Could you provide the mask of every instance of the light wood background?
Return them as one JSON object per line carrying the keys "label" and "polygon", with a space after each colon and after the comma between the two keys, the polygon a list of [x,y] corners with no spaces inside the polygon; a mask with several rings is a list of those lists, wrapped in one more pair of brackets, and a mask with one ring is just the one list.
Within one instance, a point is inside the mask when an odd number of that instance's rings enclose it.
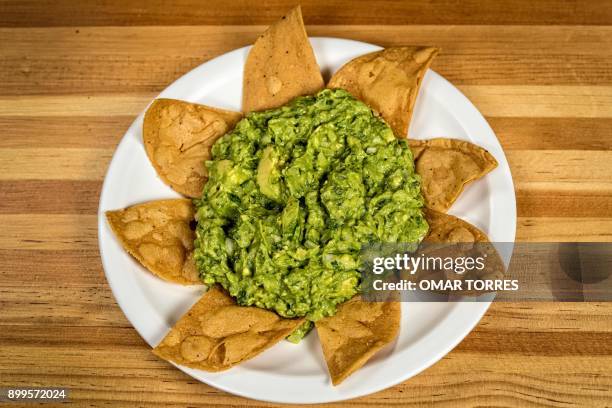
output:
{"label": "light wood background", "polygon": [[[260,31],[292,5],[278,1],[181,0],[171,7],[159,2],[0,1],[0,386],[70,386],[72,402],[84,406],[263,406],[267,404],[236,397],[197,382],[154,356],[116,305],[101,268],[96,237],[96,214],[100,188],[112,151],[131,122],[152,97],[180,75],[212,57],[253,42]],[[438,45],[444,50],[431,67],[457,85],[485,115],[504,146],[514,178],[518,203],[518,241],[612,241],[612,7],[610,1],[513,1],[488,4],[480,1],[379,1],[319,0],[302,4],[309,35],[353,38],[386,46],[404,44]],[[404,383],[376,394],[338,405],[446,406],[612,406],[612,304],[504,304],[494,304],[475,330],[440,362]]]}

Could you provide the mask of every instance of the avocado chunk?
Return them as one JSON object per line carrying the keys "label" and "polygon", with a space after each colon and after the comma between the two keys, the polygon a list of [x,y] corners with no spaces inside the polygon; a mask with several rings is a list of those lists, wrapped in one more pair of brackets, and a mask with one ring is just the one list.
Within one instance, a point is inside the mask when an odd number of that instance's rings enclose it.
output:
{"label": "avocado chunk", "polygon": [[282,202],[282,186],[281,175],[279,169],[280,160],[273,146],[269,146],[264,149],[257,170],[257,183],[262,194],[274,201],[278,202]]}

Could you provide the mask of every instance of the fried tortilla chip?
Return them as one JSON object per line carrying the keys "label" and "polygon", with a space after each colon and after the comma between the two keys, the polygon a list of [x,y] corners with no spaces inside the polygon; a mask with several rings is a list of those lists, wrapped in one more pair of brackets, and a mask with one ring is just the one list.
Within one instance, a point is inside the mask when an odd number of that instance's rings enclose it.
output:
{"label": "fried tortilla chip", "polygon": [[272,25],[257,39],[248,55],[244,70],[242,111],[247,112],[264,110],[281,106],[298,96],[312,94],[324,87],[324,82],[318,65],[303,24],[301,10],[298,5],[286,15]]}
{"label": "fried tortilla chip", "polygon": [[416,173],[422,177],[422,190],[426,207],[442,212],[446,212],[456,200],[467,184],[484,176],[497,166],[497,161],[487,150],[468,142],[454,139],[436,138],[428,140],[408,140],[414,157]]}
{"label": "fried tortilla chip", "polygon": [[189,197],[200,197],[207,177],[207,173],[204,162],[212,157],[210,151],[215,141],[229,131],[243,117],[240,113],[223,110],[177,100],[167,99],[156,99],[145,113],[143,128],[143,140],[148,157],[162,180],[176,191]]}
{"label": "fried tortilla chip", "polygon": [[337,313],[333,316],[322,319],[315,323],[333,385],[338,385],[354,372],[364,365],[376,352],[395,339],[399,332],[401,312],[399,302],[366,302],[358,296],[339,306]]}
{"label": "fried tortilla chip", "polygon": [[302,323],[304,319],[283,319],[273,312],[258,308],[237,306],[232,298],[218,286],[213,286],[203,296],[176,324],[158,345],[154,348],[153,353],[163,359],[182,365],[207,371],[221,371],[254,357],[283,339]]}
{"label": "fried tortilla chip", "polygon": [[[505,266],[495,247],[484,232],[469,223],[454,216],[425,208],[424,213],[430,229],[420,250],[425,255],[443,258],[468,258],[476,259],[480,257],[485,259],[485,267],[481,271],[475,268],[462,274],[458,274],[451,270],[429,270],[425,272],[417,269],[415,276],[417,280],[452,280],[456,279],[469,280],[490,280],[503,279],[505,272]],[[453,294],[469,296],[482,294],[486,292],[464,289],[460,291],[454,291]]]}
{"label": "fried tortilla chip", "polygon": [[411,46],[413,47],[394,47],[371,53],[358,57],[348,62],[335,73],[328,84],[328,88],[343,88],[378,112],[392,128],[397,137],[404,138],[407,134],[415,103],[422,80],[433,59],[439,52],[439,48]]}
{"label": "fried tortilla chip", "polygon": [[194,219],[194,209],[190,200],[185,199],[154,201],[132,206],[122,210],[107,211],[106,216],[113,231],[126,251],[136,258],[145,268],[164,280],[185,285],[199,284],[200,282],[193,257],[194,232],[190,229],[190,224]]}
{"label": "fried tortilla chip", "polygon": [[429,226],[429,232],[423,241],[431,243],[462,243],[489,242],[487,235],[479,229],[465,221],[451,215],[429,209],[424,209],[424,214]]}

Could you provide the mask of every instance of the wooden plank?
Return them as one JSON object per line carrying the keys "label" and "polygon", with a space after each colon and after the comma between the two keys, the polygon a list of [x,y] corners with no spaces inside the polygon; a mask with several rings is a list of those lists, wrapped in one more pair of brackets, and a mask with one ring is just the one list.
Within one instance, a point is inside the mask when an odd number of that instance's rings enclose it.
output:
{"label": "wooden plank", "polygon": [[476,331],[482,330],[520,332],[601,332],[612,333],[612,302],[599,303],[591,302],[586,303],[576,302],[539,302],[535,303],[523,302],[519,303],[503,302],[494,302],[477,326]]}
{"label": "wooden plank", "polygon": [[[7,95],[33,95],[63,93],[87,94],[96,92],[119,93],[128,91],[138,93],[158,93],[181,76],[199,65],[233,49],[226,45],[217,52],[208,48],[204,54],[192,57],[181,54],[166,57],[99,55],[81,56],[57,56],[29,61],[25,56],[8,57],[0,60],[0,93]],[[484,49],[462,51],[444,48],[431,68],[456,85],[612,85],[612,69],[606,62],[611,56],[572,55],[568,57],[544,53],[537,55],[520,55],[516,52]],[[517,68],[515,60],[523,57],[527,61]],[[245,40],[237,44],[235,48],[250,44]],[[513,76],[506,75],[509,70],[516,70],[517,74]],[[376,37],[369,42],[382,44]],[[143,46],[153,47],[152,43]]]}
{"label": "wooden plank", "polygon": [[0,149],[0,179],[5,180],[43,179],[94,180],[101,180],[105,174],[108,164],[112,156],[112,151],[108,149],[88,149],[84,148],[68,149],[40,148],[6,149]]}
{"label": "wooden plank", "polygon": [[[612,158],[612,151],[586,151],[564,150],[546,151],[510,150],[506,153],[517,189],[526,184],[545,183],[557,183],[548,187],[552,190],[563,191],[573,184],[580,184],[571,186],[579,191],[609,191],[612,186],[612,168],[606,165]],[[0,180],[101,180],[104,176],[107,165],[112,155],[112,149],[62,148],[38,148],[22,149],[2,148],[0,152]]]}
{"label": "wooden plank", "polygon": [[[0,49],[0,95],[111,92],[158,92],[181,75],[203,62],[229,51],[252,43],[265,26],[189,26],[184,27],[169,27],[159,30],[155,27],[101,27],[76,29],[68,28],[0,29],[0,42],[9,45]],[[442,53],[434,60],[433,68],[455,84],[474,85],[612,85],[612,68],[608,62],[612,55],[612,29],[608,27],[570,27],[538,26],[534,27],[466,26],[442,27],[432,26],[314,26],[309,29],[311,35],[350,38],[386,46],[410,44],[430,44],[442,47]]]}
{"label": "wooden plank", "polygon": [[[22,57],[23,68],[40,59],[45,60],[62,57],[97,57],[102,61],[106,58],[131,56],[137,60],[146,57],[154,59],[183,56],[193,58],[204,58],[251,44],[266,29],[266,25],[235,26],[196,25],[171,27],[82,27],[78,29],[67,27],[37,28],[0,28],[0,37],[7,46],[0,49],[0,56],[7,58]],[[445,26],[425,25],[315,25],[307,27],[309,36],[331,36],[375,43],[382,46],[399,45],[435,45],[442,48],[442,53],[436,60],[446,54],[464,53],[498,55],[503,51],[508,55],[530,58],[539,55],[556,55],[564,60],[573,56],[607,57],[612,54],[607,46],[612,43],[610,36],[612,26],[510,26],[488,25]],[[521,66],[530,62],[522,60],[514,63]],[[24,48],[36,53],[34,59]],[[49,41],[54,41],[54,48],[49,47]]]}
{"label": "wooden plank", "polygon": [[[59,263],[56,259],[46,275],[39,272],[20,281],[14,273],[2,273],[4,287],[0,301],[3,307],[3,314],[0,318],[0,325],[39,326],[54,324],[71,326],[98,327],[110,322],[113,326],[132,327],[124,318],[116,319],[121,312],[111,295],[99,263],[96,259],[88,268],[96,271],[85,271],[85,276],[73,277],[80,272],[78,266],[84,263],[71,259],[63,263],[67,270],[57,272],[55,277],[49,275],[56,270]],[[579,303],[565,302],[559,303],[545,302],[517,303],[495,302],[480,323],[475,332],[540,333],[599,333],[612,334],[612,306],[608,303]],[[32,310],[25,320],[20,310]],[[86,309],[96,315],[84,316]],[[45,255],[42,259],[51,259],[52,255]],[[49,285],[48,289],[39,289],[44,285]],[[29,252],[23,251],[22,255],[27,256]],[[31,296],[37,294],[36,299]]]}
{"label": "wooden plank", "polygon": [[[0,41],[9,45],[0,50],[0,94],[7,95],[108,92],[158,92],[181,75],[203,62],[236,48],[251,44],[264,27],[216,27],[171,27],[160,31],[153,27],[112,27],[79,29],[79,34],[69,28],[37,29],[0,29]],[[315,26],[310,30],[312,35],[350,38],[387,46],[420,43],[442,46],[443,52],[434,62],[433,68],[456,84],[501,85],[608,85],[612,84],[612,67],[607,63],[612,54],[611,27],[525,27],[459,26],[449,28],[432,26],[327,27]],[[48,47],[49,42],[55,43],[53,48]],[[565,66],[561,71],[555,67]]]}
{"label": "wooden plank", "polygon": [[[60,117],[44,116],[10,116],[0,117],[0,131],[3,135],[0,139],[0,148],[27,148],[34,146],[78,148],[114,148],[135,118],[132,114],[124,116],[64,116]],[[612,139],[609,132],[612,127],[612,118],[590,118],[486,117],[487,120],[495,132],[505,150],[612,150]]]}
{"label": "wooden plank", "polygon": [[[383,404],[394,406],[418,406],[435,403],[446,408],[460,404],[482,406],[500,405],[507,406],[549,406],[554,402],[562,405],[601,406],[609,400],[612,381],[609,371],[611,356],[570,356],[566,357],[501,355],[495,358],[477,353],[454,352],[434,366],[409,381],[388,390],[354,401],[344,401],[336,406],[379,406]],[[104,405],[129,401],[137,401],[148,406],[148,401],[190,404],[235,404],[255,406],[267,406],[260,402],[233,397],[193,380],[167,363],[157,360],[148,350],[130,347],[90,349],[47,347],[19,347],[11,346],[2,349],[3,360],[16,368],[2,377],[0,384],[33,385],[31,381],[40,382],[41,376],[62,379],[63,385],[82,393],[74,395],[77,399],[103,401]],[[44,356],[45,365],[35,365],[28,357],[34,350]],[[97,380],[92,383],[92,375]]]}
{"label": "wooden plank", "polygon": [[[37,28],[0,28],[0,38],[7,46],[0,49],[0,56],[7,58],[20,58],[25,72],[29,64],[41,60],[45,61],[64,56],[65,60],[80,57],[100,58],[100,62],[115,57],[133,57],[135,62],[145,57],[150,58],[156,63],[163,58],[187,57],[205,59],[233,49],[252,44],[267,26],[200,26],[157,27],[82,27],[77,30],[69,27]],[[435,45],[442,48],[442,53],[436,60],[446,54],[468,53],[501,56],[502,52],[510,56],[536,57],[540,55],[555,55],[562,60],[575,56],[604,58],[612,54],[607,46],[612,43],[610,36],[612,26],[510,26],[488,25],[446,26],[419,25],[415,26],[397,25],[316,25],[307,27],[310,36],[331,36],[375,43],[382,46],[414,44]],[[530,61],[521,61],[514,64],[517,69]],[[48,46],[50,40],[54,42],[54,48]]]}
{"label": "wooden plank", "polygon": [[69,148],[114,148],[135,118],[134,114],[124,116],[112,116],[108,117],[100,116],[51,117],[45,116],[0,117],[0,131],[3,135],[0,139],[0,148],[30,148],[34,146]]}
{"label": "wooden plank", "polygon": [[[67,213],[82,214],[92,213],[96,211],[98,203],[98,196],[101,186],[100,181],[28,180],[11,180],[0,182],[0,190],[3,195],[3,200],[0,204],[0,213],[10,214],[23,213],[34,213],[57,214]],[[572,183],[568,185],[561,183],[539,183],[517,183],[516,188],[517,197],[518,215],[524,217],[606,217],[612,214],[612,195],[609,184],[587,183],[583,185]]]}
{"label": "wooden plank", "polygon": [[52,216],[39,214],[12,214],[8,215],[0,215],[0,248],[4,249],[73,250],[92,249],[97,251],[97,215],[87,215],[57,214]]}
{"label": "wooden plank", "polygon": [[[608,303],[545,302],[531,303],[515,303],[495,302],[472,333],[456,349],[462,352],[477,352],[478,344],[488,343],[492,347],[482,352],[496,354],[492,346],[497,344],[499,354],[506,354],[517,347],[520,351],[542,355],[560,356],[564,354],[573,355],[610,355],[612,351],[609,345],[612,334],[612,306]],[[1,321],[5,327],[0,334],[2,344],[18,346],[50,346],[70,343],[85,347],[98,348],[108,342],[120,347],[128,347],[145,345],[134,328],[128,326],[120,328],[95,325],[81,325],[77,322],[65,326],[61,325],[47,333],[39,331],[37,324],[22,324],[12,325],[5,321]],[[585,344],[582,350],[574,348],[582,335],[582,343],[591,338],[590,345]],[[545,348],[546,337],[560,343]],[[506,340],[496,339],[496,336],[511,337],[513,333],[517,335],[516,339]],[[530,342],[525,339],[530,335],[534,335],[534,344],[520,344]],[[70,287],[58,286],[64,296]],[[82,327],[78,330],[67,330],[77,326]],[[61,301],[59,294],[53,300]]]}
{"label": "wooden plank", "polygon": [[612,150],[612,137],[610,137],[610,129],[612,129],[612,118],[571,118],[563,117],[557,118],[488,117],[486,118],[505,150],[600,150],[605,151]]}
{"label": "wooden plank", "polygon": [[527,242],[608,242],[612,241],[612,218],[599,218],[591,217],[587,218],[547,217],[540,217],[536,218],[526,217],[518,217],[516,240]]}
{"label": "wooden plank", "polygon": [[524,183],[549,182],[557,182],[557,189],[563,188],[563,184],[572,183],[580,183],[580,186],[574,186],[577,190],[594,188],[607,192],[612,186],[612,166],[607,165],[612,159],[612,151],[585,151],[565,150],[541,151],[519,150],[510,150],[505,153],[510,165],[515,184],[519,186]]}
{"label": "wooden plank", "polygon": [[[612,349],[609,345],[612,340],[612,332],[568,331],[552,331],[548,332],[538,331],[491,330],[478,328],[454,349],[459,353],[482,353],[488,355],[547,356],[556,357],[569,356],[611,356]],[[3,346],[24,348],[37,347],[55,347],[64,348],[68,344],[87,350],[99,350],[111,343],[118,349],[128,351],[133,348],[149,348],[132,327],[83,326],[76,330],[69,330],[74,326],[64,326],[58,325],[55,329],[44,332],[34,325],[5,325],[1,337]],[[612,322],[612,317],[608,317],[607,323]]]}
{"label": "wooden plank", "polygon": [[[450,0],[432,2],[423,0],[406,2],[378,0],[363,3],[338,0],[318,1],[303,2],[302,7],[305,20],[308,24],[509,24],[609,24],[612,19],[612,11],[608,2],[600,1],[593,2],[576,0],[567,1],[549,0],[534,2],[526,0],[513,0],[501,3],[493,3],[474,0],[463,1],[460,5]],[[174,1],[170,7],[162,2],[149,2],[145,8],[139,1],[84,2],[76,3],[66,0],[54,1],[4,0],[0,7],[0,26],[74,26],[97,25],[191,25],[268,24],[278,18],[294,4],[279,0],[269,0],[233,2],[210,0],[205,4],[192,0]],[[51,10],[54,12],[41,15],[40,10]]]}
{"label": "wooden plank", "polygon": [[[97,211],[98,199],[101,183],[111,151],[102,149],[46,149],[28,149],[22,155],[19,149],[0,149],[0,167],[6,172],[0,175],[0,179],[9,178],[0,181],[0,191],[4,199],[0,203],[0,214],[92,214]],[[519,217],[609,217],[612,212],[612,186],[609,172],[604,165],[610,158],[610,152],[574,151],[507,151],[515,184]],[[66,168],[66,172],[56,169],[44,170],[52,164]],[[97,164],[90,167],[87,158]]]}
{"label": "wooden plank", "polygon": [[609,217],[612,212],[612,169],[606,164],[612,157],[612,151],[583,151],[565,150],[541,151],[507,150],[506,154],[510,165],[516,191],[519,216],[524,217]]}
{"label": "wooden plank", "polygon": [[67,287],[71,289],[78,287],[106,287],[106,281],[97,248],[87,249],[47,250],[34,249],[30,250],[22,249],[0,249],[0,278],[5,285],[14,287],[20,285],[24,286]]}
{"label": "wooden plank", "polygon": [[[75,180],[5,180],[0,182],[0,189],[3,199],[0,203],[0,214],[92,214],[97,212],[101,181]],[[604,218],[612,215],[612,193],[608,187],[601,190],[594,188],[585,188],[575,183],[560,184],[552,183],[522,183],[516,186],[517,204],[517,209],[519,217],[595,217]]]}
{"label": "wooden plank", "polygon": [[609,217],[612,212],[612,169],[607,164],[612,157],[610,151],[548,150],[544,151],[524,150],[507,150],[506,155],[510,165],[516,192],[519,217]]}
{"label": "wooden plank", "polygon": [[118,349],[128,350],[134,348],[147,348],[148,346],[140,337],[135,329],[131,327],[83,326],[76,330],[70,325],[66,326],[58,325],[47,332],[42,332],[34,325],[4,325],[5,329],[0,335],[2,339],[2,343],[7,346],[18,347],[56,347],[65,348],[68,344],[76,346],[83,349],[102,349],[110,343],[111,343]]}
{"label": "wooden plank", "polygon": [[[466,86],[459,87],[485,116],[504,117],[533,117],[606,118],[612,118],[612,86]],[[20,117],[33,116],[122,116],[139,114],[155,96],[154,94],[116,94],[112,95],[81,96],[77,95],[15,96],[0,96],[0,116]]]}
{"label": "wooden plank", "polygon": [[3,285],[0,289],[0,307],[2,307],[1,324],[42,327],[63,326],[95,326],[118,327],[131,327],[112,295],[110,289],[107,285],[89,286],[72,286],[68,280],[62,285],[49,287],[31,286],[13,286]]}
{"label": "wooden plank", "polygon": [[8,116],[13,117],[18,116],[59,117],[88,116],[92,117],[99,116],[135,116],[145,109],[150,101],[154,98],[155,94],[118,94],[114,95],[101,95],[91,96],[69,95],[39,96],[8,96],[0,97],[0,116]]}
{"label": "wooden plank", "polygon": [[574,183],[568,185],[564,184],[557,185],[553,183],[521,183],[515,186],[517,205],[517,212],[519,217],[593,217],[602,218],[609,217],[612,212],[612,193],[609,186],[600,191],[588,184],[585,189]]}
{"label": "wooden plank", "polygon": [[472,101],[485,116],[508,117],[535,117],[608,118],[612,118],[612,86],[502,86],[482,86],[465,85],[458,88]]}
{"label": "wooden plank", "polygon": [[101,181],[63,180],[19,180],[0,181],[0,193],[3,197],[0,201],[0,214],[93,214],[97,212],[99,197],[102,185]]}

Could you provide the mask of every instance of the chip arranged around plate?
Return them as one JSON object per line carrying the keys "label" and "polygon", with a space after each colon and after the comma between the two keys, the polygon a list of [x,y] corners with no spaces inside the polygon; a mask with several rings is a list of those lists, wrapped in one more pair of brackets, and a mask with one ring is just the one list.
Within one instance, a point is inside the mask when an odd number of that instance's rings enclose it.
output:
{"label": "chip arranged around plate", "polygon": [[267,350],[284,339],[297,343],[313,329],[317,330],[333,386],[339,384],[397,337],[400,327],[400,304],[394,301],[367,302],[360,298],[359,249],[364,243],[489,242],[484,232],[446,213],[467,185],[481,178],[498,166],[494,156],[470,142],[441,138],[420,141],[408,139],[408,128],[422,79],[440,49],[423,46],[394,47],[357,57],[340,68],[325,85],[309,42],[298,6],[266,30],[250,50],[244,69],[242,113],[177,100],[157,99],[148,107],[143,123],[143,140],[147,156],[162,181],[187,198],[149,202],[106,213],[109,224],[124,249],[152,273],[171,284],[205,284],[210,288],[153,350],[157,356],[177,364],[208,371],[224,371]]}

